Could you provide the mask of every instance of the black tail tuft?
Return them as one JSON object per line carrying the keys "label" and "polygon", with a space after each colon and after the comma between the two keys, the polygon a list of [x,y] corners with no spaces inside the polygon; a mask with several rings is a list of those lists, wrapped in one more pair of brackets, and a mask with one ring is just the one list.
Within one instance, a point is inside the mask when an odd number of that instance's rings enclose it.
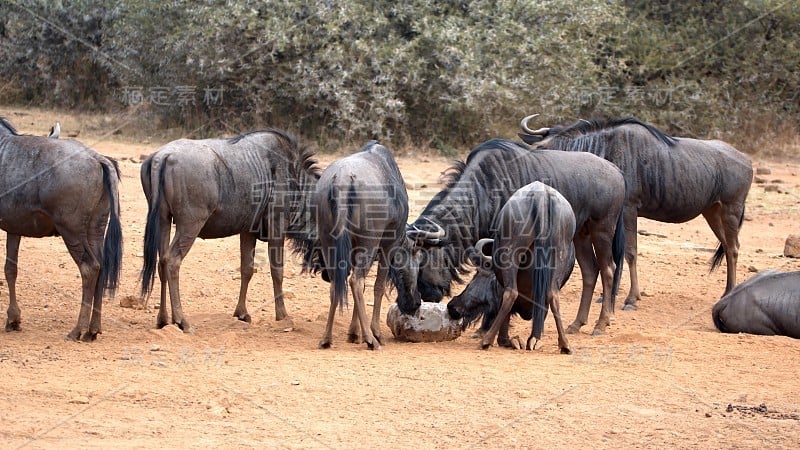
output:
{"label": "black tail tuft", "polygon": [[728,333],[729,331],[726,326],[724,322],[720,316],[721,312],[725,310],[725,305],[721,302],[717,302],[712,309],[712,318],[715,326],[720,332],[724,333]]}
{"label": "black tail tuft", "polygon": [[[161,161],[160,167],[155,167],[158,172],[155,183],[151,183],[151,187],[152,191],[150,201],[145,230],[143,256],[143,268],[141,274],[141,297],[146,297],[151,290],[154,282],[159,248],[161,244],[161,233],[160,210],[161,197],[163,192],[163,181],[166,165],[166,161]],[[146,175],[152,180],[152,166],[148,164],[142,167],[147,173]]]}
{"label": "black tail tuft", "polygon": [[615,305],[616,297],[618,293],[622,275],[624,263],[626,240],[624,225],[624,208],[620,212],[617,222],[615,233],[613,237],[612,250],[612,257],[616,266],[613,277],[610,310],[615,311]]}
{"label": "black tail tuft", "polygon": [[[114,296],[118,285],[122,262],[123,246],[123,239],[121,227],[118,185],[119,181],[118,168],[101,163],[103,174],[103,181],[106,192],[109,198],[110,215],[103,247],[103,265],[100,282],[104,290],[108,290],[110,295]],[[112,177],[118,177],[113,180]]]}
{"label": "black tail tuft", "polygon": [[551,238],[553,231],[549,229],[550,220],[555,216],[553,209],[555,204],[547,195],[543,201],[547,203],[533,209],[538,213],[534,220],[534,232],[536,237],[534,241],[534,268],[532,274],[532,285],[533,289],[532,334],[537,340],[541,339],[548,310],[548,295],[551,288],[552,273],[557,256]]}

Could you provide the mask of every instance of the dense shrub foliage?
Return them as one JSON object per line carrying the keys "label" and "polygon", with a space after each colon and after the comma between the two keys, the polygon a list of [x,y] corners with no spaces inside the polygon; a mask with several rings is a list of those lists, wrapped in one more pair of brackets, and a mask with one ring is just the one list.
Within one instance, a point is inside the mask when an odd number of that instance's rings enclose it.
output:
{"label": "dense shrub foliage", "polygon": [[540,111],[543,126],[582,117],[635,115],[677,135],[721,136],[750,151],[777,133],[796,130],[800,113],[800,3],[790,0],[649,1],[481,0],[340,1],[336,0],[214,1],[7,0],[0,3],[0,101],[91,110],[136,110],[159,119],[159,126],[181,126],[203,136],[268,124],[288,128],[321,144],[378,138],[391,143],[432,146],[444,151],[498,135],[510,136],[522,115]]}

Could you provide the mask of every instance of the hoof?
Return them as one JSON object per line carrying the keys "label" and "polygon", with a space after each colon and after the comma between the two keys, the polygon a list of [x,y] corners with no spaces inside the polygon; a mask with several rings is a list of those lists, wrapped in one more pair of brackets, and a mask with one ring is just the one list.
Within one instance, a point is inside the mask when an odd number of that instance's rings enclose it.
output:
{"label": "hoof", "polygon": [[358,344],[362,342],[361,338],[359,334],[348,334],[347,337],[347,342],[355,344]]}
{"label": "hoof", "polygon": [[367,342],[367,348],[370,350],[376,351],[381,350],[381,346],[379,342],[376,340],[372,341],[374,342]]}
{"label": "hoof", "polygon": [[96,340],[97,336],[98,333],[89,331],[88,331],[82,335],[80,339],[83,342],[92,342]]}
{"label": "hoof", "polygon": [[575,334],[579,333],[581,326],[573,324],[570,324],[566,330],[567,335],[568,334]]}
{"label": "hoof", "polygon": [[240,315],[234,314],[234,318],[235,317],[239,320],[247,323],[251,323],[252,321],[251,317],[249,313],[245,313],[244,315]]}
{"label": "hoof", "polygon": [[592,333],[592,336],[600,336],[605,334],[605,330],[601,329],[595,328]]}
{"label": "hoof", "polygon": [[498,347],[509,348],[514,348],[514,344],[511,339],[507,338],[498,338],[497,341]]}
{"label": "hoof", "polygon": [[7,321],[6,325],[5,326],[5,330],[6,332],[17,331],[21,331],[20,322],[20,321],[16,320],[18,321]]}
{"label": "hoof", "polygon": [[566,355],[572,354],[572,350],[568,347],[563,347],[560,349],[560,353],[563,354],[568,354]]}
{"label": "hoof", "polygon": [[479,345],[479,349],[486,350],[487,350],[491,347],[491,343],[481,342]]}
{"label": "hoof", "polygon": [[485,333],[479,330],[477,331],[471,335],[471,338],[474,339],[482,339]]}
{"label": "hoof", "polygon": [[80,341],[81,333],[80,329],[76,327],[69,333],[65,336],[65,341],[79,342]]}
{"label": "hoof", "polygon": [[634,304],[625,304],[622,309],[624,311],[634,311],[638,309],[638,307]]}
{"label": "hoof", "polygon": [[331,348],[331,343],[332,342],[323,340],[323,341],[320,342],[318,346],[319,349],[327,349]]}

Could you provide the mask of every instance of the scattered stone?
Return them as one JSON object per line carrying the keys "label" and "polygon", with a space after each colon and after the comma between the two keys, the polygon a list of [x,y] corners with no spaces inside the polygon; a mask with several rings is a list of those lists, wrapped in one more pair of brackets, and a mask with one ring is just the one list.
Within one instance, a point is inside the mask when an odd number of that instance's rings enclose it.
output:
{"label": "scattered stone", "polygon": [[757,184],[762,184],[766,183],[767,180],[763,178],[757,176],[755,177],[754,178],[754,182]]}
{"label": "scattered stone", "polygon": [[68,401],[70,402],[68,403],[75,404],[89,404],[89,398],[85,396],[78,396]]}
{"label": "scattered stone", "polygon": [[800,258],[800,235],[795,235],[793,234],[788,236],[785,243],[784,252],[784,256],[789,257],[796,258]]}
{"label": "scattered stone", "polygon": [[771,184],[769,185],[765,185],[764,188],[765,192],[779,192],[779,186]]}
{"label": "scattered stone", "polygon": [[775,179],[771,180],[771,183],[776,184],[782,184],[783,182],[783,180],[779,179]]}
{"label": "scattered stone", "polygon": [[129,296],[122,297],[119,302],[120,307],[125,308],[137,309],[138,310],[144,309],[144,304],[141,299],[137,296],[131,295],[127,295]]}
{"label": "scattered stone", "polygon": [[651,297],[651,294],[643,290],[640,291],[640,296],[643,297]]}
{"label": "scattered stone", "polygon": [[767,175],[771,174],[771,169],[767,167],[757,167],[756,170],[756,174],[759,175]]}
{"label": "scattered stone", "polygon": [[759,272],[759,271],[756,267],[751,265],[751,266],[748,267],[748,272],[755,273]]}
{"label": "scattered stone", "polygon": [[153,343],[150,348],[150,352],[157,352],[161,350],[160,345]]}
{"label": "scattered stone", "polygon": [[397,304],[392,304],[387,314],[386,322],[395,338],[399,340],[414,342],[436,342],[457,339],[461,334],[461,322],[450,318],[445,304],[437,303],[423,302],[417,312],[412,315],[407,315],[400,312]]}

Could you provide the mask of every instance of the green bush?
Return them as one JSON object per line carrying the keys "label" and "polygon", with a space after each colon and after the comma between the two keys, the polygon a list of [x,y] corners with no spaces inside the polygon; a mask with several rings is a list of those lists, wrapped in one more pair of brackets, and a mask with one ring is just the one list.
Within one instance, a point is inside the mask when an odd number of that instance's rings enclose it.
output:
{"label": "green bush", "polygon": [[553,0],[343,1],[145,1],[113,2],[109,0],[39,1],[0,2],[0,101],[105,111],[138,109],[163,127],[181,127],[197,135],[213,135],[265,125],[287,128],[326,147],[373,138],[395,145],[434,147],[444,151],[471,146],[488,137],[513,135],[522,116],[538,111],[545,125],[582,117],[635,115],[677,135],[720,136],[747,150],[756,149],[778,131],[798,127],[800,79],[795,72],[800,65],[800,7],[796,2],[730,0],[695,2],[629,0],[622,2]]}

